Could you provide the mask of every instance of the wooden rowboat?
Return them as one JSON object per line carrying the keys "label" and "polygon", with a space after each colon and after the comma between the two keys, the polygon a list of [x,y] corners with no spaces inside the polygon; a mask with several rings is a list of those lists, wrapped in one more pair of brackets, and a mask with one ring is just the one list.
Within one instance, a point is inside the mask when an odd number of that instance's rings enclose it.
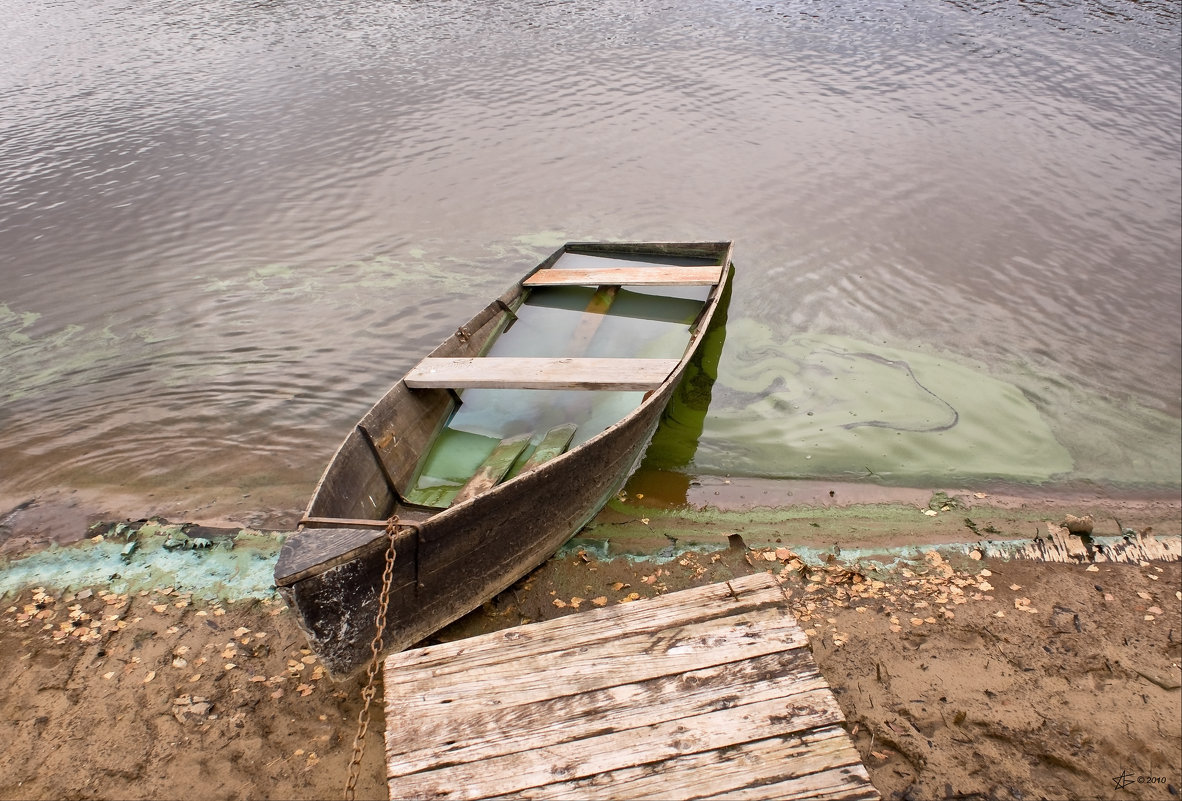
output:
{"label": "wooden rowboat", "polygon": [[732,243],[572,243],[565,245],[460,328],[402,378],[351,430],[318,483],[298,531],[288,535],[275,568],[275,582],[324,665],[336,677],[349,675],[370,659],[389,547],[393,549],[383,641],[384,650],[403,650],[484,603],[546,560],[618,491],[639,461],[678,382],[702,340],[729,279]]}

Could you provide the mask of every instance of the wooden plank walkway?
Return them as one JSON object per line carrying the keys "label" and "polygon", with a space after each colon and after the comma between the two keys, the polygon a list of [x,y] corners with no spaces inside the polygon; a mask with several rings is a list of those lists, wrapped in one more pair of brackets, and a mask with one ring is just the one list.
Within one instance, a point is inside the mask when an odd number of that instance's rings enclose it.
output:
{"label": "wooden plank walkway", "polygon": [[878,799],[878,794],[842,725],[843,717],[773,576],[761,574],[392,655],[384,665],[387,766],[390,798],[476,799],[495,798],[554,799]]}

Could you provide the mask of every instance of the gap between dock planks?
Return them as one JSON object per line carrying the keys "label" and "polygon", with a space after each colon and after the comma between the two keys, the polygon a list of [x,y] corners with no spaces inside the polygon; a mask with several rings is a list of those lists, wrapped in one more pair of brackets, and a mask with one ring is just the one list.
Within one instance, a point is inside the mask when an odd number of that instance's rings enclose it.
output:
{"label": "gap between dock planks", "polygon": [[807,640],[789,611],[778,582],[768,573],[761,574],[393,655],[385,661],[386,747],[390,798],[477,799],[499,797],[550,799],[830,798],[871,799],[879,798],[842,724],[842,716],[807,647]]}

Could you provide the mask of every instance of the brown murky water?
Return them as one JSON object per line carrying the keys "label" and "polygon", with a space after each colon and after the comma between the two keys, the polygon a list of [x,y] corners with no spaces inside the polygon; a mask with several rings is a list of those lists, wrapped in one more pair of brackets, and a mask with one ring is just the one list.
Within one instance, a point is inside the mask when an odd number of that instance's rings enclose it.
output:
{"label": "brown murky water", "polygon": [[224,501],[285,511],[300,508],[343,433],[402,371],[492,295],[566,239],[735,239],[738,272],[716,385],[689,472],[864,479],[903,487],[993,481],[1176,489],[1181,479],[1182,15],[1176,2],[841,2],[450,2],[0,2],[0,425],[0,494],[21,497],[64,486],[176,501],[188,510]]}

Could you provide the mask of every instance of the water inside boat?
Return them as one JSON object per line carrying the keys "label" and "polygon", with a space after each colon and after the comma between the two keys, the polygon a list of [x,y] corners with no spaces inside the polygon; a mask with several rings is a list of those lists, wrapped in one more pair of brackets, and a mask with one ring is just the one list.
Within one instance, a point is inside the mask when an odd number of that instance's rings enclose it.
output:
{"label": "water inside boat", "polygon": [[[416,479],[405,499],[414,504],[440,508],[450,505],[463,486],[490,461],[501,461],[505,479],[517,474],[540,447],[550,431],[554,443],[564,435],[554,430],[572,424],[576,427],[566,447],[574,447],[604,431],[640,405],[646,393],[638,391],[503,389],[469,389],[462,391],[460,404],[421,462]],[[689,343],[693,327],[709,295],[710,286],[546,286],[529,290],[513,319],[484,355],[494,357],[682,358]],[[629,257],[620,259],[566,252],[551,269],[593,269],[598,267],[701,266],[717,263],[710,259]],[[520,437],[524,447],[497,452],[502,443]]]}

